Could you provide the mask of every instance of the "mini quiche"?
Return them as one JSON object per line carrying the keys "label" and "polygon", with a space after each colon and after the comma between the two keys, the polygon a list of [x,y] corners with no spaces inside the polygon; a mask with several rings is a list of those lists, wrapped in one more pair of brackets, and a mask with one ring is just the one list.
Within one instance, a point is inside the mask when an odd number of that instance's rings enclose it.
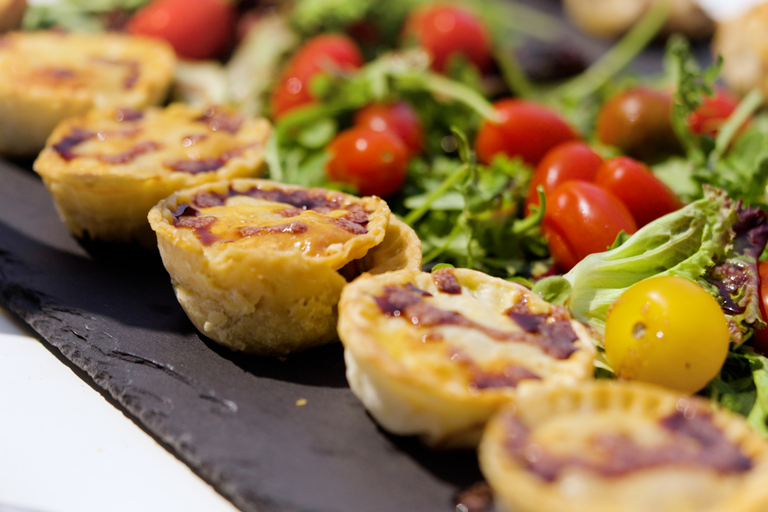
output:
{"label": "mini quiche", "polygon": [[348,381],[352,390],[379,424],[388,431],[400,435],[419,435],[427,445],[454,447],[476,446],[485,421],[523,387],[551,381],[573,384],[593,378],[595,345],[586,327],[571,318],[563,307],[551,305],[523,286],[468,269],[441,269],[431,273],[408,270],[377,275],[364,275],[347,285],[340,300],[338,332],[344,346]]}
{"label": "mini quiche", "polygon": [[272,128],[266,120],[245,118],[228,107],[173,104],[165,108],[148,108],[142,111],[110,107],[92,110],[84,115],[68,119],[57,126],[33,166],[49,190],[62,220],[77,239],[115,243],[136,243],[140,246],[155,248],[158,242],[147,221],[147,214],[151,208],[177,190],[224,179],[259,176],[263,169],[265,145]]}
{"label": "mini quiche", "polygon": [[421,245],[414,231],[391,214],[388,205],[378,197],[358,197],[323,189],[309,189],[256,179],[236,179],[182,190],[162,201],[149,212],[149,221],[156,233],[161,256],[180,304],[196,327],[206,336],[234,350],[268,356],[283,355],[338,340],[336,330],[338,300],[343,286],[361,273],[377,273],[406,268],[418,269],[421,264]]}
{"label": "mini quiche", "polygon": [[712,42],[713,53],[723,57],[722,70],[722,77],[729,89],[740,95],[745,95],[754,89],[758,89],[765,97],[768,92],[768,39],[764,36],[768,30],[768,4],[760,2],[740,15],[718,23]]}
{"label": "mini quiche", "polygon": [[34,157],[43,147],[47,138],[59,122],[69,117],[82,114],[93,108],[112,106],[139,108],[158,104],[164,100],[172,82],[176,63],[176,56],[171,46],[158,40],[114,33],[94,34],[66,33],[42,31],[23,32],[19,31],[0,36],[0,118],[0,154],[22,157]]}
{"label": "mini quiche", "polygon": [[768,443],[748,426],[745,419],[720,409],[702,398],[686,396],[652,385],[604,380],[571,387],[553,385],[525,390],[489,422],[479,447],[481,469],[501,510],[523,512],[761,512],[768,510]]}
{"label": "mini quiche", "polygon": [[18,29],[20,26],[25,12],[27,8],[27,0],[0,0],[0,33],[2,33]]}

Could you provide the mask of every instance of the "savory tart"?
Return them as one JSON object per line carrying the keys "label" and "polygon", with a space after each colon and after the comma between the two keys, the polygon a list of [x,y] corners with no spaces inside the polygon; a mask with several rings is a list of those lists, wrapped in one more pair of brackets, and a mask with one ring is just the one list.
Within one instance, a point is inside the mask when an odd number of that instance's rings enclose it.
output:
{"label": "savory tart", "polygon": [[343,290],[339,306],[338,332],[344,346],[348,381],[352,390],[379,424],[388,431],[401,435],[418,435],[429,445],[456,446],[475,446],[487,419],[522,388],[550,381],[573,384],[593,378],[595,345],[586,327],[572,319],[563,307],[551,305],[523,286],[468,269],[441,269],[431,273],[410,270],[358,277]]}
{"label": "savory tart", "polygon": [[748,426],[744,418],[721,410],[705,399],[687,396],[651,385],[603,380],[572,387],[552,385],[526,390],[489,422],[479,448],[481,469],[493,492],[500,509],[521,512],[695,512],[758,512],[768,510],[768,490],[764,483],[768,475],[768,443]]}
{"label": "savory tart", "polygon": [[113,106],[138,109],[158,104],[164,100],[172,81],[177,57],[170,45],[159,40],[113,33],[90,34],[38,31],[34,32],[10,32],[0,37],[0,123],[0,154],[28,157],[35,156],[42,148],[56,125],[66,118],[84,113],[93,108]]}
{"label": "savory tart", "polygon": [[413,230],[390,214],[389,206],[379,197],[359,197],[323,189],[309,189],[256,179],[237,179],[182,190],[162,201],[149,212],[149,220],[156,233],[161,256],[172,281],[177,298],[194,325],[206,336],[234,350],[263,355],[283,355],[338,340],[336,330],[338,300],[343,287],[362,272],[376,273],[405,268],[417,269],[421,264],[421,245]]}
{"label": "savory tart", "polygon": [[17,29],[20,27],[23,17],[28,5],[26,0],[0,0],[0,33],[2,33]]}
{"label": "savory tart", "polygon": [[763,3],[755,6],[740,16],[718,23],[712,42],[713,53],[723,57],[722,72],[722,78],[731,90],[740,95],[745,95],[753,89],[759,89],[764,95],[768,94],[768,41],[765,36],[768,26],[768,4]]}
{"label": "savory tart", "polygon": [[65,120],[57,126],[33,166],[51,193],[60,216],[73,235],[80,239],[108,242],[135,243],[154,249],[158,243],[147,221],[147,214],[151,208],[177,190],[224,179],[258,176],[263,170],[265,143],[272,129],[266,120],[245,118],[230,108],[221,106],[191,106],[178,103],[164,108],[148,108],[142,111],[109,107],[91,110],[86,114]]}

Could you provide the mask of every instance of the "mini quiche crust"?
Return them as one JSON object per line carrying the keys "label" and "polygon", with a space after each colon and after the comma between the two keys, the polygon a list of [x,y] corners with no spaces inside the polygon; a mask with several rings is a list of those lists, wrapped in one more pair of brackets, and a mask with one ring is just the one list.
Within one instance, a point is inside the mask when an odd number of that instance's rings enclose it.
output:
{"label": "mini quiche crust", "polygon": [[337,306],[342,287],[361,272],[377,273],[402,268],[419,268],[421,261],[420,243],[412,229],[392,216],[386,203],[378,197],[359,197],[323,189],[310,189],[257,179],[235,179],[182,190],[159,203],[149,212],[149,221],[156,234],[162,260],[171,278],[177,298],[194,325],[206,336],[234,350],[263,355],[283,355],[336,341]]}
{"label": "mini quiche crust", "polygon": [[[486,420],[521,389],[548,380],[570,385],[593,378],[595,345],[585,326],[571,319],[563,308],[552,306],[523,286],[467,269],[443,269],[432,273],[408,270],[375,275],[363,275],[345,287],[340,301],[338,332],[344,346],[348,381],[352,390],[377,422],[388,431],[401,435],[419,435],[426,444],[454,447],[476,446]],[[545,332],[561,341],[547,346]]]}
{"label": "mini quiche crust", "polygon": [[764,483],[768,475],[768,443],[748,426],[743,418],[714,407],[709,401],[645,384],[598,380],[575,387],[544,386],[521,393],[489,422],[479,447],[481,469],[493,492],[501,511],[532,512],[756,512],[768,510],[768,490]]}
{"label": "mini quiche crust", "polygon": [[728,88],[739,95],[745,95],[753,89],[758,89],[765,95],[768,91],[768,40],[765,36],[768,25],[768,4],[761,3],[756,5],[741,15],[718,23],[712,42],[712,53],[723,56],[722,77]]}
{"label": "mini quiche crust", "polygon": [[147,214],[151,208],[177,190],[215,181],[240,177],[255,177],[262,173],[266,141],[271,131],[270,123],[263,119],[249,119],[224,106],[193,106],[177,103],[164,108],[151,107],[141,111],[110,107],[91,110],[86,114],[65,120],[57,126],[33,166],[49,190],[62,220],[77,239],[123,243],[133,243],[150,248],[156,247],[156,238],[147,221]]}
{"label": "mini quiche crust", "polygon": [[58,123],[69,117],[82,114],[93,108],[112,106],[139,108],[156,105],[164,100],[172,82],[177,60],[174,51],[167,43],[153,39],[114,33],[90,34],[43,31],[22,32],[18,31],[0,36],[0,117],[0,154],[27,157],[35,156],[43,147],[47,138]]}

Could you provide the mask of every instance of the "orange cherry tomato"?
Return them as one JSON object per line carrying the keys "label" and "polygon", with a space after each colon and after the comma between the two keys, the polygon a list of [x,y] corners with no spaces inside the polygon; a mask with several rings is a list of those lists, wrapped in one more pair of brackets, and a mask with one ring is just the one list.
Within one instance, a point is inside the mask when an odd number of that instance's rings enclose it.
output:
{"label": "orange cherry tomato", "polygon": [[679,151],[680,145],[671,125],[672,98],[669,94],[646,87],[639,87],[620,92],[608,99],[601,107],[596,120],[596,137],[601,143],[619,148],[625,154],[644,161],[654,160],[672,153]]}

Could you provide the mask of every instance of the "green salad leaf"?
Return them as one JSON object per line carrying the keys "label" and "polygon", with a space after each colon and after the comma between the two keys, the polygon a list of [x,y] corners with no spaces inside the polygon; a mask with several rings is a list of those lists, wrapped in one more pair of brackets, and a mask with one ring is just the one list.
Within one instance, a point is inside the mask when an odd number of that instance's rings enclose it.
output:
{"label": "green salad leaf", "polygon": [[604,332],[606,318],[610,307],[623,291],[641,280],[658,275],[675,275],[699,283],[717,298],[729,319],[732,341],[740,345],[750,334],[754,326],[764,326],[759,310],[757,262],[768,238],[768,227],[765,212],[755,208],[743,208],[741,202],[735,202],[722,190],[705,187],[705,197],[646,225],[616,248],[587,256],[565,275],[548,277],[536,283],[533,289],[549,300],[566,305],[576,318],[590,325],[601,337]]}
{"label": "green salad leaf", "polygon": [[768,437],[768,358],[758,354],[748,347],[741,347],[729,352],[727,359],[719,375],[708,384],[701,394],[718,403],[729,410],[747,417],[747,422],[759,433]]}

